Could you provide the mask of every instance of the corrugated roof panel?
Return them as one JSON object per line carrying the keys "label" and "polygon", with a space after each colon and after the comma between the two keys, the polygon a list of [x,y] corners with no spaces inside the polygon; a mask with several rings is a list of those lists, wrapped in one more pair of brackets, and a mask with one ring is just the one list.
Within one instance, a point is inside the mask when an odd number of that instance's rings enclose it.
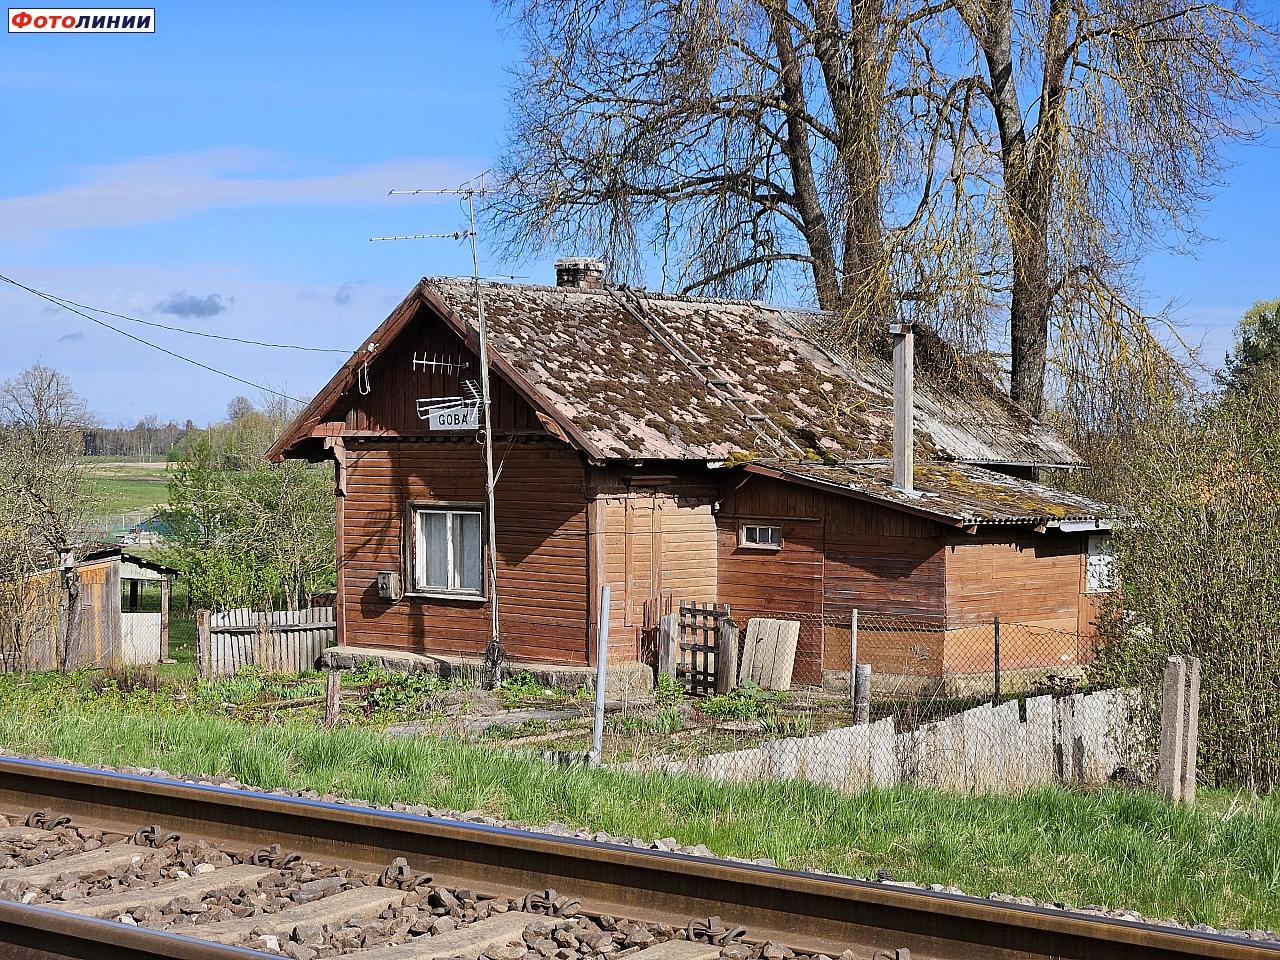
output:
{"label": "corrugated roof panel", "polygon": [[799,461],[759,460],[747,464],[748,469],[756,466],[796,479],[862,495],[912,511],[926,512],[962,525],[977,524],[1035,524],[1078,521],[1109,522],[1124,515],[1117,507],[1076,494],[969,464],[932,462],[915,464],[912,493],[893,486],[893,469],[890,463],[858,464],[833,464]]}

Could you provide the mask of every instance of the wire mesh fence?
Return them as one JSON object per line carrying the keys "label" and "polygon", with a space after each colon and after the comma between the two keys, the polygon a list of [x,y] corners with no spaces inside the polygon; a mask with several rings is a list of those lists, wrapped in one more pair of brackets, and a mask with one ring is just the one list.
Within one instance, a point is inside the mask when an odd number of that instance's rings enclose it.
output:
{"label": "wire mesh fence", "polygon": [[[607,723],[602,760],[628,769],[701,774],[728,781],[797,778],[848,790],[905,783],[970,791],[1009,791],[1048,782],[1091,784],[1118,778],[1149,777],[1153,758],[1137,723],[1138,699],[1126,691],[1094,689],[1088,675],[1095,647],[1089,634],[1052,624],[993,619],[958,623],[849,612],[843,616],[747,617],[735,613],[732,631],[719,630],[721,648],[695,672],[683,670],[677,656],[673,673],[660,677],[655,702],[620,706]],[[713,694],[689,696],[706,689],[708,671],[716,674]]]}

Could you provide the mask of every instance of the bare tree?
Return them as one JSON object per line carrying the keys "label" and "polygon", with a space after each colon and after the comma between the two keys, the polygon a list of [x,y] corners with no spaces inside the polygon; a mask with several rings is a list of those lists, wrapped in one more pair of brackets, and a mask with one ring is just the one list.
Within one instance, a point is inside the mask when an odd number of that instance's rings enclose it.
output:
{"label": "bare tree", "polygon": [[1040,0],[1020,6],[1009,0],[957,0],[956,11],[975,44],[975,72],[997,136],[1002,218],[1008,256],[1012,396],[1037,415],[1043,409],[1048,359],[1056,351],[1128,340],[1135,357],[1142,357],[1144,317],[1128,295],[1123,270],[1166,234],[1195,239],[1194,216],[1224,167],[1223,144],[1257,135],[1266,112],[1275,104],[1274,34],[1248,15],[1245,4],[1190,3],[1185,0]]}
{"label": "bare tree", "polygon": [[1260,117],[1275,103],[1272,35],[1240,8],[1172,0],[937,0],[507,0],[524,33],[528,60],[516,69],[511,138],[499,170],[502,188],[490,211],[513,254],[561,243],[610,256],[615,280],[632,280],[651,256],[661,263],[665,289],[761,297],[774,286],[810,290],[818,306],[836,311],[835,332],[853,346],[894,314],[912,313],[972,353],[1009,342],[1011,394],[1034,415],[1043,414],[1050,366],[1053,392],[1080,407],[1098,404],[1097,390],[1116,376],[1176,378],[1173,365],[1125,270],[1165,234],[1195,240],[1194,214],[1223,168],[1223,144],[1256,134]]}
{"label": "bare tree", "polygon": [[0,501],[5,523],[3,551],[6,571],[14,576],[11,586],[21,600],[29,599],[31,577],[55,563],[59,572],[65,613],[59,660],[64,669],[75,664],[79,631],[81,586],[77,566],[76,549],[82,525],[85,489],[81,456],[84,430],[89,420],[84,402],[75,392],[69,379],[57,369],[36,365],[0,385],[0,468],[4,473]]}
{"label": "bare tree", "polygon": [[684,292],[760,296],[777,283],[809,289],[818,306],[880,323],[893,315],[896,299],[936,301],[954,291],[933,283],[919,284],[918,263],[948,261],[952,250],[937,235],[949,233],[954,220],[937,209],[956,170],[947,140],[964,140],[965,104],[974,94],[963,82],[942,90],[923,40],[926,23],[948,7],[904,0],[702,0],[526,0],[517,7],[528,50],[512,100],[513,134],[500,170],[503,187],[491,211],[514,253],[524,253],[549,243],[571,243],[608,256],[616,280],[635,278],[649,249],[661,260],[665,286]]}

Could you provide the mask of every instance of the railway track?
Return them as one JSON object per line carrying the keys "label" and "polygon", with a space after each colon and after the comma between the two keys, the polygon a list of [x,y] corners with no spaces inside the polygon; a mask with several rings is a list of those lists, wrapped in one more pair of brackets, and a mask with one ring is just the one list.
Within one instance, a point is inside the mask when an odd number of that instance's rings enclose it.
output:
{"label": "railway track", "polygon": [[608,960],[786,960],[818,956],[848,960],[948,960],[1034,958],[1280,960],[1276,945],[948,895],[382,811],[9,758],[0,760],[0,930],[0,959],[173,957],[183,960],[288,956],[298,960],[335,956],[380,960]]}

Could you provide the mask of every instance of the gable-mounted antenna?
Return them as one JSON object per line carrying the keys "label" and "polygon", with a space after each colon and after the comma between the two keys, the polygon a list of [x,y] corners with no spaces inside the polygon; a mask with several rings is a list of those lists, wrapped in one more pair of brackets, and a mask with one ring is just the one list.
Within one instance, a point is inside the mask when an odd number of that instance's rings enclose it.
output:
{"label": "gable-mounted antenna", "polygon": [[[494,471],[487,325],[478,259],[477,230],[474,199],[490,192],[483,186],[483,175],[453,188],[391,189],[389,196],[457,196],[465,200],[469,226],[451,233],[441,233],[372,237],[371,241],[434,239],[469,240],[473,265],[473,284],[477,313],[479,345],[480,382],[475,400],[480,406],[486,479],[488,560],[487,564],[488,598],[491,615],[490,637],[485,651],[485,667],[488,683],[496,688],[501,679],[502,668],[506,657],[501,643],[499,627],[499,602],[496,557],[495,489],[496,479]],[[474,385],[473,380],[463,384],[464,393],[468,383]]]}
{"label": "gable-mounted antenna", "polygon": [[420,353],[415,350],[411,362],[411,370],[417,372],[442,372],[450,375],[470,368],[470,361],[463,360],[461,355],[445,354],[446,355],[432,354],[429,359],[425,352]]}

